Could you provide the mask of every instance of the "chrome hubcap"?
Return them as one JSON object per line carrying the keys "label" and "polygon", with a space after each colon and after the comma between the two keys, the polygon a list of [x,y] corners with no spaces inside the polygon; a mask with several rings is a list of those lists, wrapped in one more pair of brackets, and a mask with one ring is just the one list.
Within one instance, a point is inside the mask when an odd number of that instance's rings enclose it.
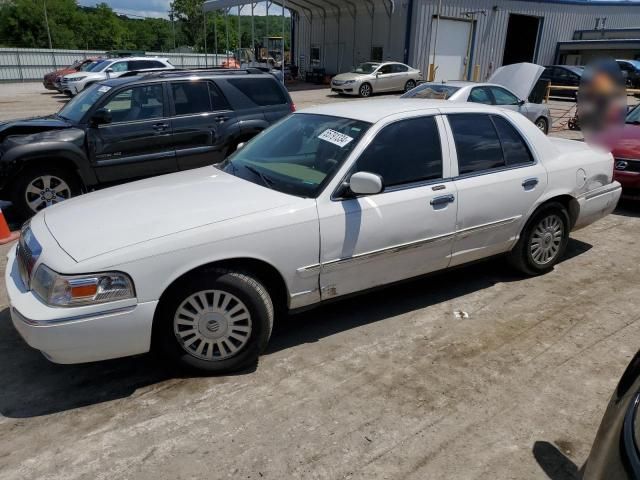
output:
{"label": "chrome hubcap", "polygon": [[412,82],[408,82],[405,86],[405,92],[406,92],[414,88],[415,86],[416,85]]}
{"label": "chrome hubcap", "polygon": [[178,308],[174,316],[174,333],[179,344],[189,354],[197,358],[205,360],[222,360],[233,356],[245,346],[250,337],[252,326],[250,313],[245,304],[235,296],[222,290],[208,290],[198,292],[188,297]]}
{"label": "chrome hubcap", "polygon": [[543,218],[535,228],[531,237],[530,248],[531,255],[535,263],[539,265],[544,265],[553,261],[557,256],[559,252],[563,237],[563,233],[564,229],[562,221],[558,215],[552,215]]}
{"label": "chrome hubcap", "polygon": [[536,123],[536,126],[543,132],[547,131],[546,130],[546,125],[544,121],[540,120]]}
{"label": "chrome hubcap", "polygon": [[30,209],[34,212],[38,212],[44,208],[71,198],[71,189],[65,181],[58,177],[50,175],[43,175],[30,182],[25,192],[25,200]]}
{"label": "chrome hubcap", "polygon": [[370,92],[370,87],[367,85],[363,85],[361,88],[361,94],[364,96],[369,96]]}

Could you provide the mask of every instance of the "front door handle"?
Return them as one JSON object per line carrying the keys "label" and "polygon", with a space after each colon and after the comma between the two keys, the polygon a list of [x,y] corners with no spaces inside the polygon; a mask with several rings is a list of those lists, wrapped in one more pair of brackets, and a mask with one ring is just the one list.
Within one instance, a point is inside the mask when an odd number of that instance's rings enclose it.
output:
{"label": "front door handle", "polygon": [[430,203],[432,206],[436,206],[443,205],[454,202],[456,197],[452,194],[448,194],[446,195],[438,196],[431,199]]}
{"label": "front door handle", "polygon": [[163,131],[169,128],[169,127],[168,123],[159,123],[152,125],[152,128],[157,131]]}
{"label": "front door handle", "polygon": [[526,190],[530,190],[534,189],[539,182],[540,181],[536,178],[528,178],[530,179],[525,179],[522,183],[523,188]]}
{"label": "front door handle", "polygon": [[230,118],[226,116],[216,116],[215,118],[216,122],[221,123],[222,123],[228,120]]}

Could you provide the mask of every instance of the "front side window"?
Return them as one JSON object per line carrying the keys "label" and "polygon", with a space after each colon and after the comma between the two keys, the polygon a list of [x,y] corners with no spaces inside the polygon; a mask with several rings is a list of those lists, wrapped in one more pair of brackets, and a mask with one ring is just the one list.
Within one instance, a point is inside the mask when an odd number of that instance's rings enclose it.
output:
{"label": "front side window", "polygon": [[111,65],[110,68],[113,72],[125,72],[129,70],[128,68],[128,64],[129,62],[124,61],[122,62],[117,62]]}
{"label": "front side window", "polygon": [[204,81],[197,82],[178,82],[170,84],[173,95],[175,110],[175,115],[186,115],[202,113],[211,111],[210,99],[209,95],[208,82]]}
{"label": "front side window", "polygon": [[459,174],[463,175],[488,170],[505,166],[501,145],[490,117],[484,114],[451,114],[448,118],[453,134],[457,153]]}
{"label": "front side window", "polygon": [[223,171],[269,188],[293,195],[304,197],[316,197],[348,156],[371,125],[369,123],[345,118],[313,114],[293,114],[264,131],[235,153],[219,166]]}
{"label": "front side window", "polygon": [[516,105],[519,103],[519,99],[516,96],[504,89],[499,87],[491,87],[491,91],[495,99],[496,105]]}
{"label": "front side window", "polygon": [[88,110],[106,93],[112,88],[105,85],[95,84],[86,88],[79,94],[73,98],[59,111],[57,115],[65,119],[75,122],[80,122]]}
{"label": "front side window", "polygon": [[265,76],[265,78],[245,78],[229,79],[228,83],[242,92],[247,97],[256,104],[260,106],[265,106],[286,104],[287,100],[282,90],[277,83],[275,79]]}
{"label": "front side window", "polygon": [[112,123],[145,120],[159,118],[163,117],[164,113],[163,89],[161,84],[153,84],[125,89],[119,92],[109,99],[103,107],[111,111]]}
{"label": "front side window", "polygon": [[395,122],[385,127],[379,132],[356,162],[353,172],[362,171],[378,174],[382,177],[385,187],[389,187],[442,178],[442,155],[438,129],[434,117],[420,117]]}
{"label": "front side window", "polygon": [[384,75],[391,73],[392,73],[393,65],[382,65],[377,72],[378,73]]}
{"label": "front side window", "polygon": [[469,96],[468,101],[471,102],[485,104],[490,105],[494,102],[487,88],[483,87],[476,87],[478,88],[473,88]]}

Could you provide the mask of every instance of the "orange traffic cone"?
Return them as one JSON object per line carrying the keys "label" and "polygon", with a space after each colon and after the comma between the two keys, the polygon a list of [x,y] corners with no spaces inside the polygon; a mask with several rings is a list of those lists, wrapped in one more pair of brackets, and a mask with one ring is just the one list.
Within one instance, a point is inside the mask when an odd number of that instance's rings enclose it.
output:
{"label": "orange traffic cone", "polygon": [[3,214],[0,208],[0,245],[9,243],[19,238],[20,234],[20,231],[11,232]]}

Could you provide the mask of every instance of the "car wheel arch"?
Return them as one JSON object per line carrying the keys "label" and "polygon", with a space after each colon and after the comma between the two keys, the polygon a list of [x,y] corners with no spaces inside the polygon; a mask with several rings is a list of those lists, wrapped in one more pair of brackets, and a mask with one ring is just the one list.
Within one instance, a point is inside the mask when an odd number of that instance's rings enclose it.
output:
{"label": "car wheel arch", "polygon": [[559,203],[566,209],[570,220],[570,229],[573,228],[578,218],[580,210],[580,206],[578,200],[570,194],[558,194],[543,198],[537,203],[536,203],[528,214],[521,230],[525,229],[528,222],[536,213],[540,209],[551,203]]}
{"label": "car wheel arch", "polygon": [[32,156],[20,158],[18,162],[19,168],[16,175],[20,175],[22,172],[38,168],[46,168],[49,166],[54,166],[57,168],[62,168],[72,174],[79,183],[82,189],[85,189],[87,185],[86,179],[82,174],[81,170],[76,162],[70,158],[63,155],[55,155],[47,156],[41,155],[39,156]]}
{"label": "car wheel arch", "polygon": [[[159,298],[159,305],[170,294],[172,290],[195,275],[206,275],[207,271],[223,269],[247,273],[254,275],[258,280],[262,281],[265,288],[271,297],[276,313],[287,312],[289,304],[289,290],[286,282],[281,272],[269,262],[260,259],[248,257],[233,258],[209,262],[183,272],[174,278],[167,284]],[[158,311],[160,309],[156,309],[156,316]]]}

